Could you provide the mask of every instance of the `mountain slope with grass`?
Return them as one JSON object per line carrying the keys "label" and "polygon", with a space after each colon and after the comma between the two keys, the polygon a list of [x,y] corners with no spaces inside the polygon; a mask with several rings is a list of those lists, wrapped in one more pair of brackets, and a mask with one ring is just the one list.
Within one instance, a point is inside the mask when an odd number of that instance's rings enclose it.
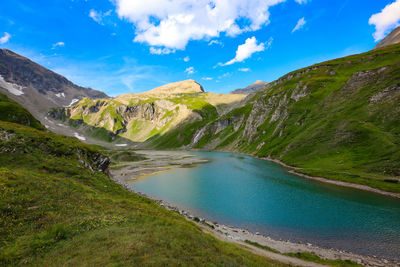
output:
{"label": "mountain slope with grass", "polygon": [[[261,157],[269,157],[280,160],[290,165],[303,168],[298,171],[306,174],[362,184],[394,192],[400,192],[400,114],[400,43],[365,53],[325,62],[293,72],[268,85],[266,89],[258,92],[246,101],[242,105],[194,132],[187,143],[196,148],[212,150],[226,150],[252,154]],[[162,143],[158,142],[150,143],[158,147],[171,147],[173,143],[169,139],[174,135],[170,131]]]}
{"label": "mountain slope with grass", "polygon": [[42,124],[36,119],[24,108],[6,96],[0,93],[0,121],[12,122],[32,127],[41,130],[45,129]]}
{"label": "mountain slope with grass", "polygon": [[222,95],[200,92],[172,94],[165,94],[161,97],[154,94],[136,94],[126,95],[110,100],[95,100],[85,99],[69,108],[55,110],[52,117],[64,120],[77,127],[89,127],[91,133],[101,131],[102,136],[111,139],[120,137],[137,142],[136,147],[142,147],[162,149],[195,149],[218,150],[246,153],[260,157],[278,159],[287,164],[301,168],[297,171],[309,175],[366,185],[388,191],[400,193],[400,43],[365,53],[320,63],[288,74],[250,95]]}
{"label": "mountain slope with grass", "polygon": [[[222,242],[205,233],[193,223],[188,221],[178,214],[160,207],[153,201],[130,192],[110,179],[106,174],[109,163],[109,159],[94,147],[81,143],[77,139],[58,135],[27,126],[25,117],[20,121],[11,122],[0,120],[0,249],[0,266],[83,266],[134,265],[145,266],[180,265],[277,266],[281,264],[253,254],[234,245]],[[15,103],[8,107],[18,113],[23,109]]]}
{"label": "mountain slope with grass", "polygon": [[168,84],[150,91],[138,94],[128,94],[119,96],[113,99],[105,99],[95,100],[87,98],[83,99],[70,107],[55,109],[49,113],[52,118],[64,121],[88,135],[97,137],[110,142],[122,138],[128,141],[139,142],[143,142],[151,138],[156,138],[163,135],[172,130],[186,124],[203,125],[218,118],[222,114],[231,108],[236,103],[242,100],[246,96],[241,94],[222,94],[206,93],[201,86],[193,80],[189,80],[180,82]]}

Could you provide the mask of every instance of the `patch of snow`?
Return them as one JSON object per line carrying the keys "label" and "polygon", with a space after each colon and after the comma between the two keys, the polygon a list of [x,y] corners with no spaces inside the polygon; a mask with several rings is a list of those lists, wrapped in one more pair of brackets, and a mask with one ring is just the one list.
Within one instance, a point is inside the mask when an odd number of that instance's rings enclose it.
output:
{"label": "patch of snow", "polygon": [[126,144],[115,144],[115,146],[120,147],[125,147],[128,145]]}
{"label": "patch of snow", "polygon": [[64,107],[70,107],[79,101],[79,99],[73,99],[69,105],[67,106]]}
{"label": "patch of snow", "polygon": [[57,125],[65,128],[68,126],[62,125],[64,124],[57,123]]}
{"label": "patch of snow", "polygon": [[65,94],[63,93],[59,93],[54,95],[56,95],[56,96],[60,98],[60,97],[64,97],[65,99]]}
{"label": "patch of snow", "polygon": [[75,131],[74,136],[80,140],[84,141],[87,139],[85,137],[81,136],[77,133]]}
{"label": "patch of snow", "polygon": [[197,144],[198,140],[199,141],[203,134],[205,130],[205,128],[203,128],[197,132],[193,140],[192,144]]}
{"label": "patch of snow", "polygon": [[23,90],[22,92],[23,87],[12,83],[6,82],[2,76],[0,74],[0,86],[4,88],[14,95],[19,96],[24,94]]}
{"label": "patch of snow", "polygon": [[44,128],[49,129],[49,126],[47,125],[44,126],[46,127]]}
{"label": "patch of snow", "polygon": [[54,124],[54,122],[48,119],[48,117],[46,115],[45,120],[52,124]]}

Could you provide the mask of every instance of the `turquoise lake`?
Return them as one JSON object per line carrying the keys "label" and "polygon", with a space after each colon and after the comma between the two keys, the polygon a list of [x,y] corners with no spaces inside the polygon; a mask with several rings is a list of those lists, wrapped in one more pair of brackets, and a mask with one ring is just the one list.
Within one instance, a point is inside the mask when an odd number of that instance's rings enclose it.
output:
{"label": "turquoise lake", "polygon": [[169,152],[191,155],[210,160],[209,163],[200,164],[190,168],[176,168],[169,171],[138,180],[131,185],[133,189],[153,197],[167,201],[205,219],[228,225],[246,229],[277,239],[289,240],[295,242],[308,242],[323,247],[340,249],[366,255],[374,255],[390,259],[400,260],[400,200],[364,191],[316,182],[287,173],[286,169],[274,163],[237,154],[217,152]]}

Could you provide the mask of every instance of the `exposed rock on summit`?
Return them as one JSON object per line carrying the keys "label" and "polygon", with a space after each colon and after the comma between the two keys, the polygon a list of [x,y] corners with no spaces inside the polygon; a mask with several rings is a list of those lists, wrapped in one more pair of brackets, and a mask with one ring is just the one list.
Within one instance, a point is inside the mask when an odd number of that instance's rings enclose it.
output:
{"label": "exposed rock on summit", "polygon": [[380,42],[375,46],[375,49],[377,49],[391,45],[395,44],[400,43],[400,27],[398,27],[395,29],[387,36]]}

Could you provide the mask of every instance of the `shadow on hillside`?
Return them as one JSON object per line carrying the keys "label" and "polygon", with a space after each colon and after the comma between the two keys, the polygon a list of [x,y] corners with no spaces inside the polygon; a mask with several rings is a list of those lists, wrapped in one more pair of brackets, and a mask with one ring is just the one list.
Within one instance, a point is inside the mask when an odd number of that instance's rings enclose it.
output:
{"label": "shadow on hillside", "polygon": [[[143,148],[148,148],[167,149],[187,147],[200,148],[202,147],[212,140],[221,137],[220,142],[225,140],[235,132],[233,125],[235,121],[240,121],[240,118],[246,114],[245,109],[246,103],[250,95],[243,99],[229,104],[222,104],[215,106],[207,105],[201,109],[192,110],[202,117],[201,121],[198,120],[194,121],[189,118],[181,122],[177,126],[162,134],[157,134],[151,137],[144,142],[138,144],[138,147]],[[225,110],[221,113],[216,112],[219,110]],[[211,111],[212,108],[215,111]]]}
{"label": "shadow on hillside", "polygon": [[88,137],[94,140],[98,140],[98,142],[91,142],[91,140],[85,140],[86,143],[90,143],[92,144],[104,146],[110,148],[128,148],[137,147],[138,143],[125,138],[118,135],[101,127],[92,126],[86,123],[81,120],[74,120],[70,119],[67,123],[68,123],[70,127],[84,133]]}
{"label": "shadow on hillside", "polygon": [[217,129],[221,130],[221,127],[225,129],[230,127],[233,123],[235,118],[244,115],[236,111],[238,107],[242,107],[241,102],[245,103],[251,94],[243,99],[227,104],[221,104],[214,106],[210,104],[204,106],[200,109],[195,109],[192,111],[201,116],[202,120],[195,120],[191,117],[187,118],[171,129],[164,133],[154,135],[143,142],[135,142],[129,139],[120,136],[121,133],[126,132],[125,128],[114,133],[104,128],[90,125],[86,123],[81,119],[70,119],[64,116],[59,116],[60,113],[55,110],[53,116],[49,113],[52,118],[58,121],[68,123],[70,127],[84,133],[88,136],[101,142],[109,144],[107,147],[118,148],[118,144],[126,144],[126,148],[155,149],[166,149],[179,148],[194,145],[193,140],[201,128],[207,126],[200,139],[202,139],[206,136],[209,140]]}

